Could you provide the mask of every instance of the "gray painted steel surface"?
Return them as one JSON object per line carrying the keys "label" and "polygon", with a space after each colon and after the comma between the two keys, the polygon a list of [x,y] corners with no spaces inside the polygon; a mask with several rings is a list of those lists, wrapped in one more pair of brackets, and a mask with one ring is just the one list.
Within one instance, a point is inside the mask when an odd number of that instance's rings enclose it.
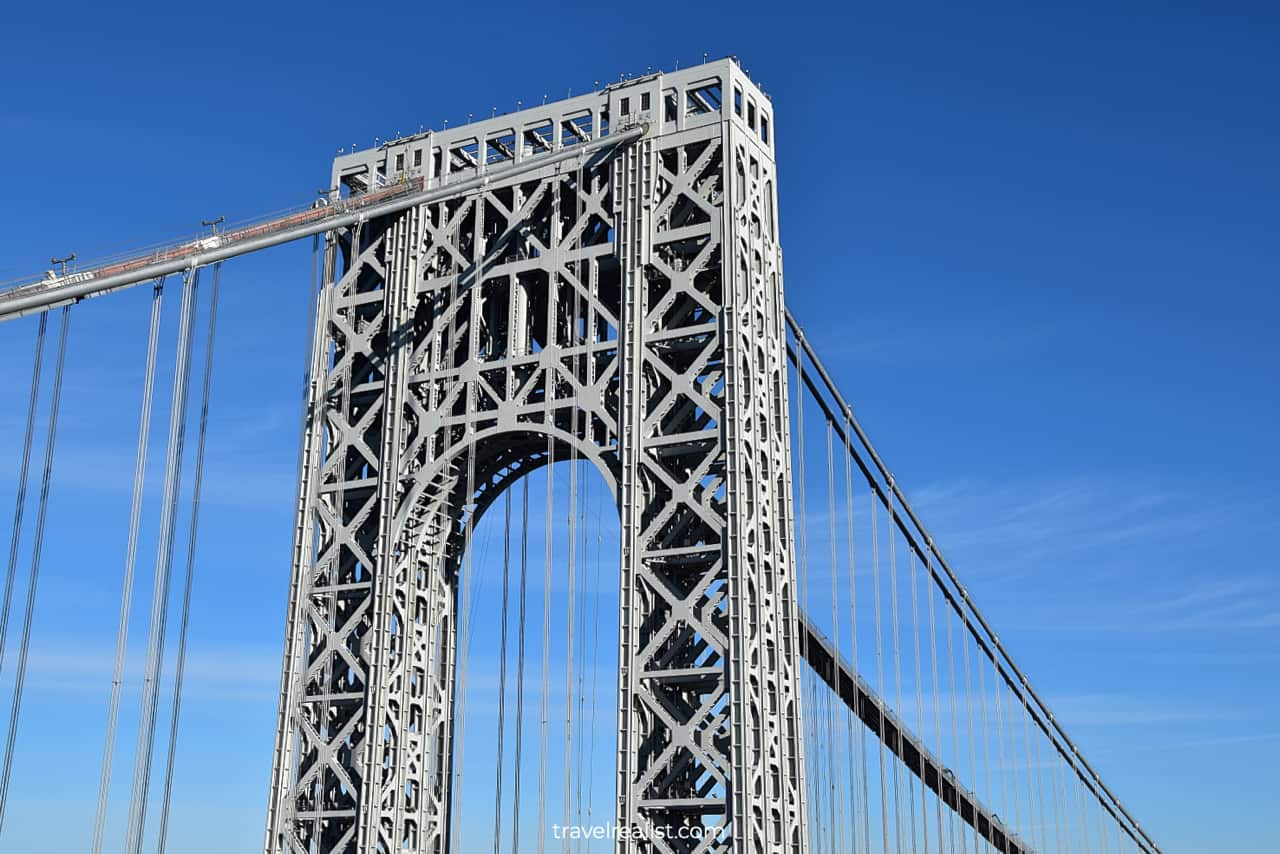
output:
{"label": "gray painted steel surface", "polygon": [[[681,71],[635,79],[588,95],[338,158],[333,178],[359,190],[409,177],[492,179],[329,234],[312,357],[309,407],[266,847],[267,852],[448,851],[456,648],[456,588],[468,531],[503,490],[529,471],[574,453],[593,462],[613,486],[622,522],[617,822],[649,831],[718,824],[725,832],[688,842],[689,850],[805,852],[792,523],[784,312],[769,101],[730,59]],[[543,166],[536,158],[634,123],[647,125],[648,133],[625,146]],[[619,850],[658,850],[655,844],[627,839]]]}

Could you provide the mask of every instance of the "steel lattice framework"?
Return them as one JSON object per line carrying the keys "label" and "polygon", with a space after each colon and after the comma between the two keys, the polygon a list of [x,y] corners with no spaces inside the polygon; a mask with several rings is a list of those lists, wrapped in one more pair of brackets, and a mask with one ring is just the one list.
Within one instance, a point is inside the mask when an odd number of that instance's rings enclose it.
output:
{"label": "steel lattice framework", "polygon": [[[333,181],[357,192],[410,179],[458,193],[329,232],[313,343],[286,644],[266,846],[268,852],[448,851],[459,583],[469,531],[501,492],[529,471],[575,454],[594,463],[614,489],[621,520],[617,822],[627,828],[720,827],[687,843],[690,851],[806,851],[799,699],[783,293],[770,103],[731,59],[628,81],[591,94],[443,132],[427,133],[335,160]],[[638,125],[645,134],[611,149],[587,144]],[[621,841],[620,847],[662,850],[677,843],[669,832],[665,841]],[[538,167],[536,158],[576,147],[583,153]]]}

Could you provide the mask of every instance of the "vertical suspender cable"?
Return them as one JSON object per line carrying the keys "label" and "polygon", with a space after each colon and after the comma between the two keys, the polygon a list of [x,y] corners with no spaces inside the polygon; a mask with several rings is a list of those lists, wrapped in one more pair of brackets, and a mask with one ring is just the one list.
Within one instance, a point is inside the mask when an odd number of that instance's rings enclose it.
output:
{"label": "vertical suspender cable", "polygon": [[1059,807],[1058,820],[1065,842],[1058,850],[1069,852],[1075,849],[1073,841],[1074,832],[1069,799],[1070,795],[1069,790],[1070,782],[1067,776],[1067,760],[1062,756],[1056,764],[1054,776],[1055,788],[1057,793]]}
{"label": "vertical suspender cable", "polygon": [[1064,777],[1065,784],[1075,790],[1075,815],[1071,820],[1071,825],[1074,829],[1075,843],[1072,850],[1089,851],[1089,839],[1084,833],[1084,800],[1079,792],[1084,789],[1084,785],[1079,776],[1079,770],[1075,762],[1075,755],[1074,751],[1071,755],[1070,773]]}
{"label": "vertical suspender cable", "polygon": [[[577,479],[578,471],[577,446],[574,442],[570,453],[569,492],[567,504],[567,547],[568,567],[567,578],[565,670],[565,729],[563,770],[564,774],[562,811],[564,826],[569,826],[571,822],[572,792],[571,784],[573,731],[574,639],[577,537]],[[570,343],[574,342],[576,335],[576,310],[570,319]],[[570,407],[571,434],[576,426],[576,407]],[[565,832],[563,850],[568,854],[570,847],[570,835]]]}
{"label": "vertical suspender cable", "polygon": [[[451,850],[460,850],[466,739],[469,671],[475,615],[474,542],[476,517],[479,509],[476,493],[477,453],[479,449],[474,437],[478,429],[473,417],[478,410],[477,402],[481,393],[474,376],[466,381],[466,407],[465,436],[470,445],[467,454],[466,489],[466,516],[464,530],[464,565],[462,573],[461,609],[458,618],[458,666],[456,709],[453,744],[454,785],[450,800]],[[477,286],[469,292],[464,364],[479,358],[481,344],[480,335],[483,312],[481,288]],[[472,246],[475,282],[484,282],[485,238],[484,204],[477,199],[475,210],[475,240]],[[452,285],[457,286],[456,274]]]}
{"label": "vertical suspender cable", "polygon": [[95,816],[92,854],[100,854],[104,833],[120,701],[126,656],[142,503],[145,485],[145,474],[151,419],[163,289],[163,279],[159,279],[153,289],[144,379],[130,516],[117,636],[99,793]]}
{"label": "vertical suspender cable", "polygon": [[[546,466],[545,536],[542,642],[538,820],[536,826],[538,854],[545,852],[549,688],[550,680],[551,592],[553,544],[554,490],[554,439],[557,372],[548,365],[544,371],[544,425],[547,431]],[[552,225],[550,236],[552,246],[553,270],[560,271],[560,245],[562,236],[560,180],[552,181]],[[558,302],[558,271],[548,276],[548,290],[546,323],[547,345],[554,345],[559,331]]]}
{"label": "vertical suspender cable", "polygon": [[[856,675],[860,666],[858,650],[856,578],[855,527],[851,453],[845,456],[845,471],[846,531],[849,566],[851,634],[852,640],[851,652],[853,669]],[[860,784],[855,784],[854,810],[856,815],[860,799],[863,827],[863,850],[869,853],[871,849],[870,834],[869,793],[867,782],[867,767],[865,727],[857,725],[857,740],[854,744],[854,760],[860,770]],[[849,718],[850,738],[854,736],[851,728],[860,723],[852,720],[862,712],[859,707]],[[846,414],[845,437],[849,435]],[[861,706],[860,698],[856,705]]]}
{"label": "vertical suspender cable", "polygon": [[526,644],[526,619],[528,563],[529,487],[529,475],[522,476],[522,513],[520,559],[520,586],[519,590],[517,672],[515,743],[512,821],[512,854],[519,854],[520,805],[523,736],[525,656]]}
{"label": "vertical suspender cable", "polygon": [[[34,360],[23,446],[10,547],[6,572],[3,602],[0,606],[0,666],[3,661],[10,608],[16,575],[31,455],[34,442],[35,421],[42,369],[44,342],[47,328],[48,312],[42,312],[39,316]],[[0,799],[0,828],[4,819],[3,801]],[[63,320],[65,332],[66,315],[64,311]],[[5,782],[8,776],[6,767]]]}
{"label": "vertical suspender cable", "polygon": [[[838,548],[836,530],[836,494],[832,423],[828,419],[826,429],[828,507],[828,527],[831,585],[831,610],[833,630],[833,646],[838,660],[841,651],[838,580]],[[837,798],[833,784],[832,798],[836,822],[834,842],[839,851],[846,851],[851,847],[845,840],[845,797]],[[828,752],[829,772],[837,782],[841,779],[840,769],[835,765],[838,748],[834,718],[829,715],[828,720],[831,731],[832,743]],[[833,675],[837,688],[840,684],[838,671]]]}
{"label": "vertical suspender cable", "polygon": [[[804,424],[804,407],[805,395],[796,395],[796,500],[797,506],[795,534],[798,548],[798,577],[801,609],[807,613],[809,602],[808,567],[808,542],[806,496],[806,463]],[[806,694],[802,702],[802,725],[811,744],[816,738],[814,722],[814,705]],[[812,792],[808,798],[813,807],[814,847],[821,851],[823,826],[819,817],[821,803]],[[803,382],[804,374],[803,361],[798,359],[796,363],[797,387]],[[802,634],[801,653],[803,657],[805,640]],[[817,778],[811,772],[810,778]]]}
{"label": "vertical suspender cable", "polygon": [[[931,658],[931,680],[936,743],[939,755],[942,756],[944,741],[941,713],[940,696],[940,688],[938,672],[938,643],[936,631],[935,608],[935,592],[933,584],[926,584],[926,594],[928,599],[929,638]],[[944,851],[943,800],[942,780],[939,780],[939,789],[935,801],[937,812],[938,851]],[[928,569],[927,559],[922,559]],[[954,850],[954,840],[952,840],[952,850]]]}
{"label": "vertical suspender cable", "polygon": [[[946,622],[946,637],[948,654],[950,685],[951,729],[953,752],[953,765],[959,769],[962,759],[960,745],[957,702],[958,698],[958,691],[956,671],[956,660],[953,641],[952,611],[948,609],[943,612]],[[949,835],[952,841],[952,849],[955,849],[955,838],[959,836],[961,852],[967,852],[967,837],[962,827],[956,832],[955,810],[949,815]]]}
{"label": "vertical suspender cable", "polygon": [[[969,779],[974,780],[977,776],[977,767],[975,743],[973,713],[972,680],[970,664],[968,633],[970,629],[967,619],[962,614],[961,625],[966,631],[960,635],[962,650],[965,685],[965,714],[969,744]],[[978,822],[974,821],[972,829],[975,852],[982,850],[978,827]]]}
{"label": "vertical suspender cable", "polygon": [[1081,848],[1088,854],[1093,851],[1087,827],[1085,805],[1083,792],[1084,787],[1077,761],[1078,757],[1073,748],[1072,776],[1075,789],[1079,820],[1079,838]]}
{"label": "vertical suspender cable", "polygon": [[[893,498],[888,498],[886,508],[888,513],[887,526],[889,542],[889,571],[892,614],[893,648],[895,683],[895,710],[900,716],[904,716],[902,692],[899,605],[896,553],[896,512]],[[911,851],[916,851],[913,788],[902,781],[903,763],[900,759],[893,762],[893,786],[895,806],[895,820],[899,829],[898,852],[902,852],[902,825],[905,818],[901,801],[901,789],[905,787],[911,816],[908,826],[911,834]],[[899,732],[897,757],[902,755],[902,738]]]}
{"label": "vertical suspender cable", "polygon": [[202,383],[202,394],[193,479],[192,502],[182,596],[182,606],[176,662],[168,746],[166,760],[157,854],[165,854],[168,825],[184,676],[199,515],[213,362],[221,264],[214,264],[210,301],[207,337]]}
{"label": "vertical suspender cable", "polygon": [[[815,818],[819,825],[820,832],[814,844],[814,850],[818,852],[830,852],[833,848],[831,837],[834,830],[834,823],[829,814],[828,783],[825,763],[819,757],[815,763],[814,787]],[[823,726],[825,707],[825,699],[830,693],[825,682],[810,667],[811,704],[813,708],[813,751],[830,756],[830,745],[824,743]]]}
{"label": "vertical suspender cable", "polygon": [[[588,295],[583,330],[582,369],[583,384],[589,388],[595,383],[597,368],[594,356],[594,346],[600,338],[599,308],[596,301],[599,285],[598,266],[594,260],[583,259],[580,280],[585,280]],[[595,511],[596,558],[592,601],[591,678],[590,685],[591,724],[587,732],[594,732],[599,680],[594,677],[599,663],[599,622],[602,538],[601,533],[601,495],[598,482],[595,497]],[[578,805],[579,824],[583,819],[583,784],[586,784],[586,817],[589,825],[591,815],[592,773],[595,738],[579,740]],[[597,175],[580,160],[578,176],[578,220],[579,226],[586,228],[587,198],[596,186]],[[585,686],[587,638],[584,630],[582,636],[583,655],[579,669],[580,721],[585,721]],[[595,440],[595,417],[583,413],[582,439],[589,444]],[[587,497],[584,492],[582,508],[583,524],[583,554],[589,554],[589,527],[586,523]],[[582,741],[586,741],[587,769],[585,773],[581,770]],[[584,615],[586,606],[586,588],[584,584],[583,589]],[[581,231],[577,243],[582,243]]]}
{"label": "vertical suspender cable", "polygon": [[[1065,758],[1062,773],[1063,806],[1067,824],[1067,834],[1068,842],[1066,850],[1071,852],[1084,851],[1084,844],[1080,834],[1078,821],[1083,813],[1079,812],[1078,786],[1080,782],[1076,774],[1076,766],[1073,753],[1070,758]],[[1074,790],[1076,792],[1075,805],[1072,804]]]}
{"label": "vertical suspender cable", "polygon": [[[596,558],[595,581],[595,600],[593,620],[593,638],[591,696],[591,714],[589,731],[595,734],[598,696],[597,685],[599,681],[595,676],[599,667],[599,646],[600,605],[603,558],[603,547],[601,502],[601,492],[596,492]],[[594,775],[590,772],[594,767],[594,746],[597,738],[591,738],[588,745],[587,772],[587,824],[591,825],[593,817],[593,785]]]}
{"label": "vertical suspender cable", "polygon": [[506,699],[507,643],[508,638],[510,557],[511,543],[511,496],[509,488],[505,494],[504,517],[504,533],[502,567],[503,575],[501,601],[502,624],[500,630],[499,701],[498,709],[495,783],[494,854],[499,854],[501,841],[503,772]]}
{"label": "vertical suspender cable", "polygon": [[60,403],[70,312],[70,304],[62,310],[59,342],[49,414],[41,489],[38,502],[30,571],[28,579],[23,627],[6,741],[3,770],[0,774],[0,830],[3,825],[21,706],[34,612],[55,446],[56,431]]}
{"label": "vertical suspender cable", "polygon": [[[837,778],[836,773],[837,767],[835,759],[838,746],[835,737],[833,698],[836,693],[820,678],[815,680],[815,684],[821,692],[821,706],[824,731],[819,741],[826,756],[826,774],[827,820],[829,827],[827,834],[827,845],[832,854],[844,850],[845,846],[843,841],[837,841],[837,836],[842,833],[843,817],[836,817],[837,804],[843,807],[843,802],[837,801],[836,794]],[[833,681],[839,682],[838,670],[833,670]]]}
{"label": "vertical suspender cable", "polygon": [[[1059,783],[1059,772],[1062,766],[1062,762],[1055,750],[1051,752],[1050,780],[1053,797],[1053,813],[1057,850],[1066,851],[1063,834],[1065,818]],[[1046,735],[1049,748],[1054,748],[1054,741]]]}
{"label": "vertical suspender cable", "polygon": [[[544,854],[545,849],[548,714],[549,689],[551,594],[552,559],[553,554],[554,456],[553,436],[549,430],[547,440],[547,460],[546,475],[547,487],[545,507],[545,537],[542,643],[541,698],[539,768],[539,787],[538,820],[535,826],[538,854]],[[554,380],[552,372],[549,368],[546,372],[547,419],[549,429],[552,416],[551,401]]]}
{"label": "vertical suspender cable", "polygon": [[[467,513],[463,543],[465,551],[462,573],[457,655],[459,660],[455,707],[457,711],[453,749],[454,787],[451,796],[451,850],[460,850],[462,795],[464,776],[465,739],[467,718],[467,686],[474,612],[472,598],[475,517],[478,506],[475,495],[476,483],[476,453],[479,446],[473,442],[467,453],[466,486]],[[474,412],[474,391],[468,391],[468,412]],[[474,426],[468,421],[467,432],[469,439]],[[475,353],[475,347],[469,347],[468,356]]]}
{"label": "vertical suspender cable", "polygon": [[[564,786],[562,811],[565,825],[569,826],[572,813],[572,785],[574,721],[575,622],[580,612],[575,608],[578,519],[578,444],[574,442],[570,451],[568,518],[568,569],[565,695],[566,713],[564,755]],[[575,282],[569,281],[573,292],[566,340],[571,351],[580,346],[578,326],[581,309],[581,296]],[[576,437],[578,422],[577,391],[580,386],[579,369],[581,357],[574,355],[572,359],[574,399],[569,409],[569,435]],[[574,202],[575,214],[581,203],[581,161],[574,186]],[[569,834],[565,833],[563,850],[568,854],[570,847]],[[574,277],[580,276],[580,269],[575,267]],[[559,277],[559,272],[552,279]]]}
{"label": "vertical suspender cable", "polygon": [[1036,738],[1032,739],[1029,728],[1029,716],[1024,724],[1028,727],[1028,760],[1030,767],[1034,769],[1037,795],[1036,799],[1039,813],[1039,820],[1041,831],[1041,848],[1045,851],[1049,846],[1049,829],[1046,819],[1043,791],[1043,772],[1041,766],[1040,745],[1039,732]]}
{"label": "vertical suspender cable", "polygon": [[[1036,813],[1039,806],[1039,845],[1043,851],[1047,846],[1047,840],[1044,836],[1045,828],[1043,817],[1043,802],[1039,796],[1038,769],[1032,760],[1032,747],[1030,729],[1030,714],[1026,701],[1025,694],[1022,693],[1024,741],[1026,760],[1026,772],[1028,812],[1027,828],[1036,828],[1037,817]],[[1035,832],[1028,830],[1029,841],[1033,843],[1037,842]]]}
{"label": "vertical suspender cable", "polygon": [[[585,581],[585,567],[584,579],[579,585],[579,619],[582,625],[578,633],[577,700],[577,718],[581,735],[576,741],[575,776],[575,815],[577,824],[583,824],[583,784],[585,775],[583,765],[586,744],[592,731],[585,726],[586,719],[585,714],[587,661],[587,625],[595,625],[598,614],[588,618],[588,596],[589,588]],[[588,485],[583,482],[579,491],[580,524],[581,540],[579,546],[579,560],[585,564],[588,558],[590,523],[587,515]],[[578,849],[582,848],[582,839]]]}
{"label": "vertical suspender cable", "polygon": [[870,498],[870,512],[873,582],[875,621],[875,650],[877,670],[877,682],[876,689],[880,727],[879,738],[879,763],[882,837],[882,849],[886,854],[889,850],[889,827],[885,770],[885,738],[888,730],[885,725],[883,649],[881,608],[882,602],[879,566],[879,539],[876,506],[877,497],[873,489]]}
{"label": "vertical suspender cable", "polygon": [[1105,837],[1105,828],[1103,824],[1104,816],[1104,812],[1101,802],[1095,794],[1094,803],[1094,810],[1097,818],[1099,845],[1099,850],[1103,852],[1109,852],[1109,846]]}
{"label": "vertical suspender cable", "polygon": [[[987,698],[985,682],[985,667],[980,663],[978,670],[978,686],[980,701],[980,719],[984,775],[983,789],[987,793],[987,797],[994,800],[994,789],[991,782],[991,771],[989,737],[989,721],[987,707]],[[977,780],[976,775],[972,783],[976,786]],[[998,807],[1004,809],[1003,801]]]}
{"label": "vertical suspender cable", "polygon": [[[916,725],[922,739],[925,731],[925,718],[923,697],[921,647],[920,638],[916,553],[909,550],[914,654],[917,715]],[[930,848],[929,835],[929,819],[927,805],[927,791],[923,766],[919,775],[922,837],[924,851],[928,852]]]}
{"label": "vertical suspender cable", "polygon": [[1010,789],[1012,796],[1012,827],[1017,827],[1021,825],[1016,759],[1014,749],[1016,742],[1013,736],[1016,731],[1016,723],[1013,719],[1013,708],[1010,704],[1009,717],[1009,752],[1007,756],[1007,763],[1004,757],[1004,741],[1006,733],[1000,702],[1001,695],[1005,690],[1001,682],[997,681],[993,671],[993,679],[996,683],[997,711],[1002,760],[1006,765],[1011,782]]}
{"label": "vertical suspender cable", "polygon": [[34,434],[48,313],[43,311],[39,316],[34,360],[18,486],[3,598],[3,602],[0,606],[0,663],[3,662],[9,615],[17,565],[32,447],[34,443]]}
{"label": "vertical suspender cable", "polygon": [[[577,736],[573,744],[573,770],[572,789],[574,824],[582,825],[582,786],[584,749],[587,733],[584,724],[585,683],[584,679],[586,671],[588,610],[587,596],[589,588],[585,580],[585,574],[589,521],[586,515],[587,484],[578,473],[578,497],[574,512],[577,517],[577,563],[582,566],[582,578],[577,583],[577,597],[574,663],[574,719],[577,723]],[[575,849],[581,851],[583,840],[579,839]],[[581,467],[581,460],[575,466]]]}
{"label": "vertical suspender cable", "polygon": [[186,413],[191,363],[190,355],[198,280],[198,269],[187,274],[182,300],[178,345],[175,361],[163,498],[151,608],[147,663],[144,676],[142,706],[135,760],[135,771],[125,848],[126,854],[139,854],[142,847],[154,741],[172,565],[174,540],[185,434]]}

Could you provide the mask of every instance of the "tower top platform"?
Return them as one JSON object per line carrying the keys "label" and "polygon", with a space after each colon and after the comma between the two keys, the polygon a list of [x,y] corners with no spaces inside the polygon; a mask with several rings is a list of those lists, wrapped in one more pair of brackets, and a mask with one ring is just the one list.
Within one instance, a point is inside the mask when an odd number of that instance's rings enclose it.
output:
{"label": "tower top platform", "polygon": [[334,159],[331,187],[354,193],[421,178],[428,188],[483,175],[489,167],[519,162],[605,136],[641,123],[655,136],[724,121],[737,121],[754,133],[763,147],[773,153],[773,106],[769,97],[748,77],[735,58],[729,57],[670,72],[659,72],[615,82],[595,91],[453,127],[431,130],[383,143],[377,147],[343,154]]}

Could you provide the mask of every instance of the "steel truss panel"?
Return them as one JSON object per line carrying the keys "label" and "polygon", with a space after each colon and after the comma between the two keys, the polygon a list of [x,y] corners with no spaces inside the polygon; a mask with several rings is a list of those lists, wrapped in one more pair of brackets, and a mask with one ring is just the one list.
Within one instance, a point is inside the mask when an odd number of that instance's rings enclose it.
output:
{"label": "steel truss panel", "polygon": [[333,179],[353,188],[418,176],[439,186],[484,175],[488,164],[569,147],[637,123],[649,129],[638,142],[509,177],[330,235],[313,350],[280,710],[266,852],[447,852],[450,836],[458,592],[469,531],[505,488],[537,467],[575,455],[596,465],[615,489],[621,521],[617,821],[629,829],[618,850],[805,852],[802,774],[784,316],[769,102],[731,60],[667,75],[652,75],[571,100],[338,158]]}

